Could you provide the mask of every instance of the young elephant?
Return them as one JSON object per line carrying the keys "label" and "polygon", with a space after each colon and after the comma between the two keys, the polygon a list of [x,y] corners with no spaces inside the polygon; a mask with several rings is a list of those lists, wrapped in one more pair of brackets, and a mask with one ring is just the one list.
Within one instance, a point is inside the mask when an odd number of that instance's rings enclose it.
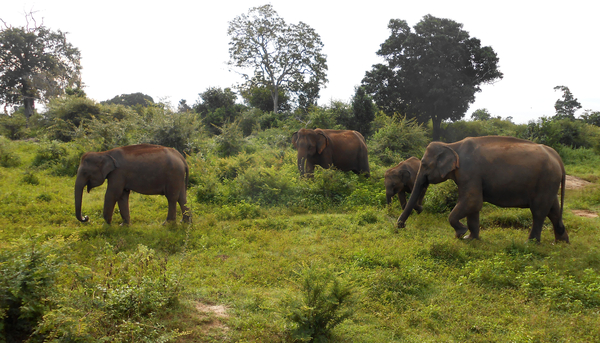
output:
{"label": "young elephant", "polygon": [[176,207],[178,202],[183,215],[183,221],[190,222],[190,212],[186,204],[186,189],[189,173],[187,164],[184,158],[177,150],[157,145],[141,144],[118,148],[102,152],[88,152],[82,156],[75,184],[75,200],[76,218],[82,222],[87,222],[89,218],[81,215],[83,189],[86,185],[88,191],[103,184],[105,179],[109,181],[105,196],[103,215],[106,222],[111,225],[115,204],[118,203],[122,219],[124,224],[130,224],[129,202],[128,204],[130,191],[148,195],[165,195],[168,201],[168,210],[167,221],[174,221],[176,217]]}
{"label": "young elephant", "polygon": [[[511,137],[488,136],[467,138],[457,142],[448,144],[439,142],[430,143],[422,159],[415,186],[407,205],[398,220],[398,227],[404,227],[406,221],[426,186],[452,179],[458,187],[458,202],[450,214],[449,221],[455,231],[455,237],[460,238],[469,231],[467,238],[479,238],[479,212],[484,201],[502,207],[530,208],[533,218],[533,224],[528,238],[540,241],[542,228],[545,218],[549,217],[554,229],[555,241],[570,241],[562,220],[566,174],[562,160],[555,150],[547,146]],[[467,227],[459,221],[467,217]],[[560,187],[561,191],[560,203],[557,195]]]}
{"label": "young elephant", "polygon": [[[421,161],[413,156],[408,159],[401,162],[396,166],[389,169],[385,172],[384,181],[386,192],[387,205],[391,204],[393,198],[396,193],[401,205],[402,209],[405,209],[406,205],[406,197],[405,192],[408,192],[412,194],[418,171],[421,165]],[[421,213],[422,209],[422,202],[426,191],[423,191],[415,206],[416,213]]]}

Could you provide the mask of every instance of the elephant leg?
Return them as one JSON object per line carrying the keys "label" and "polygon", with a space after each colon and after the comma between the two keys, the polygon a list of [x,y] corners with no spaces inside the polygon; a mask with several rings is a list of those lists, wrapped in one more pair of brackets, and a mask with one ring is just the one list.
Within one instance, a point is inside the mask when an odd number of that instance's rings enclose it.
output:
{"label": "elephant leg", "polygon": [[118,205],[123,222],[124,225],[129,225],[130,223],[129,199],[130,191],[128,190],[124,190],[121,196],[118,201]]}
{"label": "elephant leg", "polygon": [[[479,239],[479,212],[482,206],[482,195],[473,195],[470,197],[466,197],[466,200],[460,199],[457,204],[451,212],[449,218],[450,225],[455,229],[455,236],[458,238],[462,238],[470,230],[470,235],[464,238],[474,239],[473,238]],[[467,217],[468,227],[461,223],[460,220]],[[471,192],[472,195],[475,192]]]}
{"label": "elephant leg", "polygon": [[185,188],[180,194],[178,201],[180,207],[182,212],[182,221],[186,223],[192,222],[191,221],[191,214],[190,210],[186,205],[187,201],[186,197],[187,199]]}
{"label": "elephant leg", "polygon": [[397,193],[397,196],[403,210],[405,209],[407,203],[405,191],[401,191]]}
{"label": "elephant leg", "polygon": [[468,215],[467,216],[467,226],[469,231],[469,235],[465,236],[464,239],[479,239],[479,230],[480,232],[479,225],[479,211],[477,211]]}
{"label": "elephant leg", "polygon": [[[107,224],[111,224],[115,206],[119,197],[115,195],[115,192],[114,192],[109,189],[108,189],[105,195],[105,198],[103,212],[103,217],[105,220]],[[120,197],[121,193],[119,193]]]}
{"label": "elephant leg", "polygon": [[569,243],[569,237],[562,220],[560,205],[557,197],[556,198],[548,215],[548,217],[553,225],[555,237],[555,241],[564,241]]}
{"label": "elephant leg", "polygon": [[419,197],[417,201],[417,205],[414,207],[419,215],[421,213],[423,209],[422,205],[424,197],[425,196],[428,185],[427,185],[425,186],[424,186]]}

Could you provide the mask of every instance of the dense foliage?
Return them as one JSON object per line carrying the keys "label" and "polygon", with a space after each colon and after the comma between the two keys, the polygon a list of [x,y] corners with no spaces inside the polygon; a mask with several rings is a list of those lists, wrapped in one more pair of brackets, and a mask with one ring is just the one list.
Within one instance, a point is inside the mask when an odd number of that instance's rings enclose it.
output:
{"label": "dense foliage", "polygon": [[43,25],[37,25],[31,13],[26,16],[27,25],[22,27],[5,26],[0,29],[0,102],[8,104],[21,104],[24,108],[24,115],[28,118],[33,115],[35,101],[45,102],[55,96],[63,94],[67,87],[80,84],[80,51],[66,40],[66,33],[59,30],[53,31]]}
{"label": "dense foliage", "polygon": [[389,115],[396,113],[406,113],[415,118],[421,123],[431,120],[433,129],[432,134],[433,140],[440,140],[440,124],[445,120],[457,120],[463,117],[470,104],[475,101],[475,93],[480,91],[480,85],[500,79],[504,76],[498,69],[499,58],[490,46],[481,46],[480,40],[469,36],[468,32],[464,31],[461,24],[448,19],[442,19],[427,15],[411,30],[405,20],[391,19],[388,27],[391,32],[390,36],[382,45],[377,54],[385,59],[385,63],[374,65],[372,70],[367,72],[362,82],[367,91],[372,94],[378,106]]}
{"label": "dense foliage", "polygon": [[253,74],[243,74],[246,80],[246,89],[258,88],[265,88],[270,92],[273,103],[273,112],[278,112],[280,89],[298,95],[301,106],[305,108],[317,102],[319,90],[327,81],[326,74],[327,68],[326,57],[322,52],[323,44],[320,37],[313,28],[302,22],[295,24],[288,24],[277,14],[272,5],[264,5],[252,8],[247,13],[236,17],[229,24],[227,33],[231,40],[229,44],[230,65],[242,69],[251,69]]}

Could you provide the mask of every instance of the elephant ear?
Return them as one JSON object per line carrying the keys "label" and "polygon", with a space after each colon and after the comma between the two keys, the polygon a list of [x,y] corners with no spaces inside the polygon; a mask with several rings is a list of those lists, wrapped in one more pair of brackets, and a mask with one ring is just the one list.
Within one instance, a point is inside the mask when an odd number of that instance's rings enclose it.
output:
{"label": "elephant ear", "polygon": [[101,169],[102,174],[104,179],[106,179],[107,175],[118,167],[118,164],[116,160],[110,155],[105,155],[103,161]]}
{"label": "elephant ear", "polygon": [[401,170],[399,174],[400,174],[400,178],[402,182],[405,185],[409,185],[410,187],[414,187],[413,186],[410,182],[411,178],[411,174],[409,170]]}
{"label": "elephant ear", "polygon": [[329,143],[330,139],[326,134],[326,133],[319,129],[316,130],[317,134],[317,143],[316,141],[317,147],[317,151],[320,155]]}
{"label": "elephant ear", "polygon": [[292,143],[294,147],[297,151],[298,147],[297,148],[298,135],[298,131],[297,131],[293,133],[292,138]]}
{"label": "elephant ear", "polygon": [[459,168],[459,157],[457,153],[450,147],[444,146],[443,151],[438,155],[437,166],[438,169],[442,178],[446,178],[447,175],[454,170]]}

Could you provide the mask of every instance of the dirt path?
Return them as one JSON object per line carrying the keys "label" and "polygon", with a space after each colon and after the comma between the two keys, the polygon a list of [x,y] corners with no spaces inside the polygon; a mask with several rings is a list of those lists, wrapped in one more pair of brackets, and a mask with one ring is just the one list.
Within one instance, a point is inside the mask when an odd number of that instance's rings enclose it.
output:
{"label": "dirt path", "polygon": [[565,184],[566,189],[579,189],[584,188],[592,184],[592,183],[582,179],[575,177],[576,176],[567,175],[566,178],[566,186]]}
{"label": "dirt path", "polygon": [[[565,189],[581,189],[586,187],[592,184],[592,183],[576,177],[567,174],[566,178],[566,182]],[[599,216],[596,212],[585,210],[572,210],[572,213],[578,216],[582,217],[591,218],[595,218]]]}

